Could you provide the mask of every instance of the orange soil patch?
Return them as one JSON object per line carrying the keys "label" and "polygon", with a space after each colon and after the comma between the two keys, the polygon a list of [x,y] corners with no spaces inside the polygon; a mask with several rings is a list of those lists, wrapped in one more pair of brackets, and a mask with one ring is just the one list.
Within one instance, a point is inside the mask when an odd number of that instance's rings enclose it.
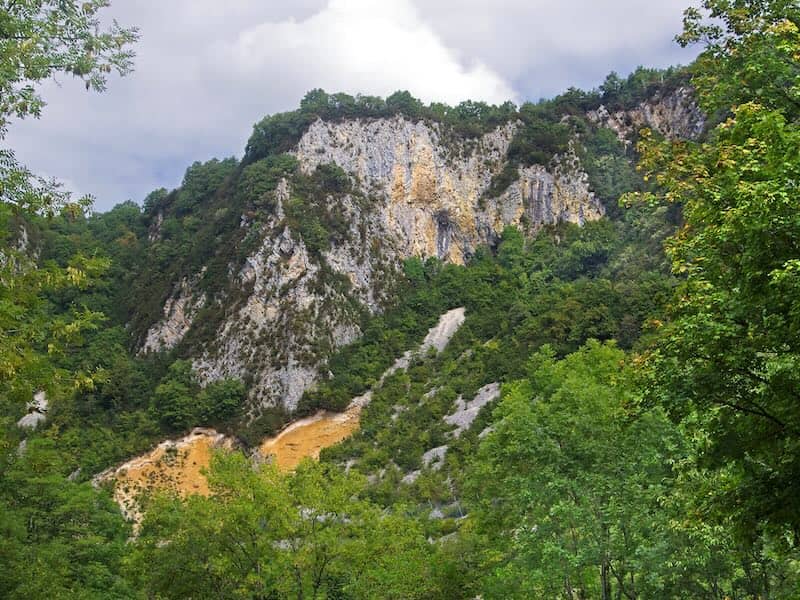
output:
{"label": "orange soil patch", "polygon": [[[212,429],[197,428],[184,438],[162,442],[153,450],[118,467],[107,470],[94,478],[97,483],[111,482],[113,486],[113,496],[125,516],[138,526],[143,517],[139,499],[144,494],[160,491],[172,491],[184,497],[190,494],[209,495],[208,481],[202,471],[209,467],[213,450],[218,448],[232,449],[234,445],[232,440]],[[355,403],[344,414],[321,411],[311,417],[294,422],[276,436],[263,441],[259,447],[262,456],[272,458],[280,469],[286,471],[292,470],[306,457],[317,459],[322,449],[333,445],[345,439],[358,429],[362,406]]]}
{"label": "orange soil patch", "polygon": [[172,491],[182,496],[193,494],[209,495],[208,479],[200,472],[209,467],[213,449],[219,448],[232,448],[232,443],[229,439],[213,430],[197,428],[187,436],[178,440],[162,442],[155,449],[120,466],[102,473],[95,479],[99,482],[112,481],[114,486],[113,496],[125,515],[137,523],[142,519],[138,500],[142,494],[157,491]]}
{"label": "orange soil patch", "polygon": [[332,446],[350,436],[359,427],[361,406],[352,405],[345,413],[336,413],[321,411],[311,417],[294,422],[276,436],[263,441],[259,448],[262,455],[266,457],[271,456],[281,470],[290,470],[296,467],[302,459],[308,457],[317,459],[322,449]]}

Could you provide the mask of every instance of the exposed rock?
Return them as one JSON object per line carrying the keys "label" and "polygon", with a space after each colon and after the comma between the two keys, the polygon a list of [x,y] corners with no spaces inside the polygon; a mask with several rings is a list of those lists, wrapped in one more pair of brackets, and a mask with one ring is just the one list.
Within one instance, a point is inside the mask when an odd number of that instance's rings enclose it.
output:
{"label": "exposed rock", "polygon": [[114,499],[120,506],[124,515],[137,524],[141,521],[142,515],[139,501],[142,494],[154,491],[163,490],[173,491],[183,496],[190,494],[209,495],[208,481],[202,471],[209,467],[212,451],[217,448],[233,449],[234,441],[212,429],[195,428],[190,434],[179,439],[162,442],[151,451],[119,466],[108,469],[93,478],[93,484],[98,485],[108,483],[112,485]]}
{"label": "exposed rock", "polygon": [[479,389],[476,395],[472,401],[466,403],[460,396],[456,401],[456,411],[452,414],[444,417],[444,421],[454,426],[453,435],[458,437],[471,426],[481,409],[489,403],[499,397],[500,393],[500,387],[499,383],[491,383]]}
{"label": "exposed rock", "polygon": [[401,483],[409,485],[415,483],[421,474],[421,470],[416,470],[407,474],[401,479]]}
{"label": "exposed rock", "polygon": [[440,469],[443,463],[446,454],[449,448],[447,445],[434,448],[427,451],[423,454],[421,459],[424,466],[433,468],[435,470]]}
{"label": "exposed rock", "polygon": [[172,348],[180,342],[191,327],[196,313],[205,303],[205,295],[200,294],[196,299],[194,289],[187,279],[183,279],[178,286],[176,294],[171,297],[166,301],[163,311],[164,318],[149,329],[141,349],[142,352],[153,352]]}
{"label": "exposed rock", "polygon": [[[570,153],[561,159],[553,173],[538,165],[519,169],[520,178],[507,189],[500,198],[489,202],[489,206],[495,207],[500,215],[500,222],[510,222],[519,225],[524,215],[527,227],[536,229],[543,225],[552,225],[563,222],[569,222],[582,225],[586,222],[599,219],[603,214],[603,209],[599,202],[594,199],[589,190],[588,177],[580,168],[574,155]],[[514,213],[508,213],[512,209]]]}
{"label": "exposed rock", "polygon": [[17,426],[20,428],[33,430],[38,428],[38,426],[46,421],[46,416],[36,411],[32,411],[24,416],[17,422]]}
{"label": "exposed rock", "polygon": [[[303,171],[311,173],[321,164],[335,163],[350,175],[356,187],[354,193],[329,198],[348,225],[346,235],[321,252],[310,252],[300,235],[288,226],[284,208],[292,193],[288,180],[282,180],[274,194],[274,210],[259,226],[243,215],[242,222],[262,238],[259,247],[240,264],[230,266],[233,289],[221,309],[226,314],[213,339],[192,362],[203,383],[229,377],[246,379],[250,388],[251,414],[256,415],[262,406],[276,405],[295,410],[304,391],[316,382],[327,354],[361,336],[359,325],[365,312],[377,312],[384,306],[402,267],[402,261],[410,257],[435,257],[461,264],[481,245],[494,245],[505,227],[513,224],[530,233],[544,225],[565,221],[580,223],[601,217],[604,209],[589,189],[586,176],[572,152],[559,158],[550,170],[537,166],[520,169],[518,179],[498,198],[486,198],[493,176],[502,170],[517,123],[509,123],[473,140],[454,137],[440,124],[397,118],[312,123],[293,151]],[[164,307],[163,318],[148,331],[143,349],[147,351],[173,347],[183,338],[206,299],[190,281],[182,281]],[[443,337],[420,348],[442,350]],[[393,369],[406,368],[411,355],[399,358]],[[442,324],[446,328],[463,318],[463,311],[449,316],[454,322]]]}
{"label": "exposed rock", "polygon": [[436,507],[429,514],[429,519],[432,520],[440,520],[444,518],[444,514],[441,508]]}
{"label": "exposed rock", "polygon": [[[425,354],[434,347],[437,353],[443,350],[464,322],[465,318],[465,307],[460,307],[451,310],[441,316],[436,325],[429,330],[420,346],[415,350],[408,350],[389,367],[381,376],[379,380],[379,386],[388,377],[398,371],[408,368],[415,354]],[[348,406],[348,410],[355,407],[362,408],[371,402],[373,393],[371,389],[364,394],[352,399]],[[432,389],[429,394],[436,393]]]}
{"label": "exposed rock", "polygon": [[226,377],[253,378],[255,385],[251,396],[256,403],[266,405],[279,403],[290,410],[295,408],[305,389],[316,380],[320,359],[313,356],[310,347],[323,341],[333,349],[355,340],[360,334],[355,315],[350,312],[347,300],[341,297],[341,293],[320,282],[321,266],[312,260],[303,241],[294,239],[289,229],[285,228],[276,238],[266,237],[260,249],[247,260],[239,279],[251,286],[252,291],[243,304],[224,323],[213,346],[193,363],[202,380],[211,381]]}
{"label": "exposed rock", "polygon": [[400,415],[408,410],[408,407],[403,405],[394,405],[392,408],[392,413],[390,417],[391,421],[394,422],[400,417]]}
{"label": "exposed rock", "polygon": [[444,519],[449,517],[451,518],[455,517],[459,519],[463,518],[465,516],[459,502],[455,502],[447,505],[435,507],[429,514],[429,519],[434,520]]}
{"label": "exposed rock", "polygon": [[40,391],[35,393],[33,399],[27,403],[27,407],[28,413],[16,422],[19,428],[35,430],[39,425],[44,423],[47,419],[46,414],[48,410],[48,402],[45,391]]}
{"label": "exposed rock", "polygon": [[16,248],[17,252],[24,254],[28,253],[31,245],[28,230],[26,226],[23,224],[19,226],[18,238],[16,242]]}
{"label": "exposed rock", "polygon": [[41,413],[46,414],[48,410],[49,404],[45,391],[39,391],[34,394],[33,399],[29,402],[27,406],[29,410],[34,410]]}
{"label": "exposed rock", "polygon": [[[319,165],[333,162],[356,177],[365,192],[382,201],[379,212],[383,237],[391,241],[400,259],[411,256],[434,257],[461,264],[479,245],[494,244],[506,225],[526,226],[522,218],[527,212],[542,214],[544,218],[528,221],[536,225],[566,220],[574,222],[599,218],[604,212],[585,183],[585,174],[579,169],[556,168],[555,173],[548,173],[543,167],[522,170],[516,184],[498,199],[484,198],[493,177],[503,166],[510,143],[518,124],[510,123],[482,136],[473,145],[463,141],[444,142],[440,125],[411,121],[399,116],[391,119],[359,120],[330,123],[319,120],[313,124],[298,144],[296,155],[303,169],[309,173]],[[574,159],[566,161],[574,168]]]}
{"label": "exposed rock", "polygon": [[465,307],[460,307],[449,311],[440,317],[440,319],[436,326],[429,330],[419,349],[419,353],[425,355],[429,349],[434,348],[437,353],[441,353],[464,322],[465,318]]}
{"label": "exposed rock", "polygon": [[164,215],[163,211],[159,210],[156,215],[149,229],[148,234],[148,241],[152,243],[153,242],[158,241],[161,237],[161,229],[164,219]]}
{"label": "exposed rock", "polygon": [[611,112],[604,106],[586,114],[589,119],[616,132],[621,141],[628,141],[635,132],[646,127],[658,132],[668,138],[696,139],[703,131],[705,126],[705,118],[696,101],[694,93],[689,87],[680,87],[670,93],[658,95],[641,103],[633,110]]}
{"label": "exposed rock", "polygon": [[489,435],[494,431],[494,427],[490,426],[488,426],[480,432],[478,436],[479,439],[483,439]]}
{"label": "exposed rock", "polygon": [[452,337],[462,325],[465,319],[465,308],[461,307],[449,311],[441,316],[439,322],[429,330],[420,346],[415,350],[406,351],[395,363],[384,372],[380,379],[381,384],[389,376],[399,370],[407,369],[415,355],[423,355],[433,348],[439,353],[446,347]]}

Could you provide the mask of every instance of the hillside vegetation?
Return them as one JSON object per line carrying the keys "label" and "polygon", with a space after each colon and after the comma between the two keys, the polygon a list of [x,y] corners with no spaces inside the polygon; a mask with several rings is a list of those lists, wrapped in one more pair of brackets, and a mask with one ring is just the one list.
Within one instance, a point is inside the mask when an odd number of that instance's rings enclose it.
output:
{"label": "hillside vegetation", "polygon": [[[404,91],[382,98],[310,91],[296,111],[269,116],[256,124],[242,159],[214,159],[188,167],[181,186],[98,214],[31,173],[5,149],[0,154],[0,596],[11,598],[602,598],[788,599],[800,596],[800,194],[800,11],[792,0],[707,0],[686,13],[680,44],[704,43],[699,59],[689,67],[664,71],[640,68],[625,79],[612,73],[597,91],[575,90],[539,103],[425,105]],[[359,299],[350,280],[329,266],[330,251],[361,239],[349,206],[368,212],[377,201],[355,176],[331,161],[303,171],[294,149],[312,124],[395,119],[429,124],[452,152],[466,152],[498,127],[514,125],[511,141],[480,203],[503,195],[526,167],[556,168],[563,156],[574,156],[606,215],[594,221],[510,226],[456,264],[438,256],[411,256],[393,265],[378,242],[361,250],[375,264],[375,306]],[[219,332],[253,292],[239,274],[261,244],[285,235],[306,253],[323,312],[345,314],[359,335],[337,344],[332,333],[310,338],[302,357],[320,370],[293,410],[278,402],[254,403],[252,374],[204,380],[196,361],[218,345]],[[0,137],[17,118],[37,115],[43,105],[35,86],[60,72],[78,75],[99,92],[109,70],[130,71],[136,29],[99,27],[104,2],[0,2]],[[213,427],[237,439],[238,449],[215,454],[207,476],[210,496],[155,493],[143,499],[145,518],[135,534],[105,487],[91,484],[96,474],[196,426]],[[323,410],[339,411],[370,390],[356,433],[289,473],[251,458],[252,449],[291,420]],[[704,132],[687,138],[616,122],[672,96],[691,89],[706,119]],[[188,286],[199,308],[173,347],[148,347],[149,332]],[[444,349],[412,354],[408,367],[386,372],[405,351],[415,348],[444,312],[463,306],[465,320]],[[47,411],[34,430],[15,425],[38,391],[46,391]],[[258,339],[256,360],[280,362],[293,354],[268,339]],[[288,302],[289,288],[281,298],[298,327],[319,328],[322,322]]]}

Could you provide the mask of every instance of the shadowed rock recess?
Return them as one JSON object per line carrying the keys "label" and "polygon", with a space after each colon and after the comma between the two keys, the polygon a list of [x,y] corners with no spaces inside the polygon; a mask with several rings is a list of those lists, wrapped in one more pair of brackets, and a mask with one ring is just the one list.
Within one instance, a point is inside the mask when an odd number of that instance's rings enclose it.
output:
{"label": "shadowed rock recess", "polygon": [[[379,312],[391,302],[405,259],[413,257],[463,264],[482,246],[494,246],[506,226],[515,226],[530,237],[542,227],[565,222],[580,224],[603,217],[605,211],[580,160],[580,141],[578,135],[546,164],[521,164],[508,153],[523,122],[514,118],[480,135],[458,135],[442,122],[397,116],[378,118],[349,118],[311,121],[282,154],[246,158],[216,193],[208,216],[233,213],[229,229],[208,238],[215,258],[227,252],[229,256],[213,274],[209,265],[193,261],[153,296],[164,299],[149,318],[139,316],[141,352],[153,352],[178,347],[188,356],[203,383],[230,377],[244,379],[249,391],[249,411],[252,416],[268,405],[294,411],[305,390],[317,381],[331,352],[359,338],[364,316]],[[644,123],[670,134],[693,132],[698,116],[684,89],[672,95],[644,105],[633,115],[613,114],[601,107],[586,119],[623,135]],[[276,155],[292,165],[283,172],[273,168],[273,182],[261,188],[248,184],[259,167],[272,168]],[[151,240],[158,245],[165,212],[176,210],[167,203],[152,210]],[[504,187],[494,185],[497,177],[512,175]],[[311,190],[308,183],[325,179],[326,183]]]}

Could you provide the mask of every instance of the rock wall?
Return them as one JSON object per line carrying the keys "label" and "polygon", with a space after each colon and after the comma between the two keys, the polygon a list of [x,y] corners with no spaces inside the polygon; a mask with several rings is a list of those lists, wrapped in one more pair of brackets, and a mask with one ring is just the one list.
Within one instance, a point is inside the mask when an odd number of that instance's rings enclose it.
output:
{"label": "rock wall", "polygon": [[663,135],[669,139],[695,139],[701,135],[705,126],[705,118],[696,101],[693,91],[687,87],[680,87],[668,93],[655,95],[657,96],[641,103],[632,110],[611,112],[604,106],[586,114],[590,120],[600,125],[614,130],[622,141],[629,141],[633,134],[644,127],[649,128]]}
{"label": "rock wall", "polygon": [[517,123],[509,123],[473,141],[453,141],[444,136],[441,125],[409,121],[400,116],[390,119],[346,121],[341,123],[315,122],[299,142],[295,153],[304,171],[311,172],[320,164],[335,163],[357,179],[365,192],[379,204],[377,228],[382,238],[390,241],[398,257],[436,256],[443,260],[461,264],[481,245],[495,243],[505,226],[514,225],[532,229],[561,221],[581,222],[602,217],[603,209],[589,189],[585,176],[573,155],[561,158],[552,172],[538,166],[520,170],[517,182],[498,198],[485,198],[493,176],[502,169]]}
{"label": "rock wall", "polygon": [[[236,303],[225,307],[226,316],[214,339],[193,362],[200,377],[206,382],[226,377],[242,378],[250,387],[253,415],[263,406],[280,405],[292,411],[306,389],[316,381],[325,355],[359,337],[361,316],[379,311],[391,294],[391,288],[406,257],[434,257],[462,265],[482,245],[495,245],[505,226],[513,225],[530,234],[545,225],[567,222],[582,223],[602,217],[603,207],[590,190],[586,175],[573,151],[555,159],[550,169],[538,165],[520,169],[516,180],[498,197],[487,196],[493,177],[505,167],[508,149],[519,123],[509,123],[476,139],[457,139],[439,124],[397,118],[313,123],[293,150],[302,171],[310,174],[320,165],[334,163],[350,175],[356,190],[335,200],[349,227],[346,237],[319,255],[312,253],[289,224],[284,209],[293,192],[288,181],[282,181],[274,195],[274,212],[261,226],[261,243],[241,265],[231,265]],[[164,308],[164,318],[149,330],[143,349],[150,351],[176,346],[189,329],[201,305],[216,300],[203,298],[187,279],[176,284],[175,292]]]}
{"label": "rock wall", "polygon": [[141,352],[149,352],[172,348],[180,342],[192,326],[193,320],[198,310],[202,307],[206,300],[204,295],[195,293],[193,287],[186,278],[178,284],[175,294],[166,301],[163,311],[163,319],[154,324],[148,331],[144,342],[141,348]]}

